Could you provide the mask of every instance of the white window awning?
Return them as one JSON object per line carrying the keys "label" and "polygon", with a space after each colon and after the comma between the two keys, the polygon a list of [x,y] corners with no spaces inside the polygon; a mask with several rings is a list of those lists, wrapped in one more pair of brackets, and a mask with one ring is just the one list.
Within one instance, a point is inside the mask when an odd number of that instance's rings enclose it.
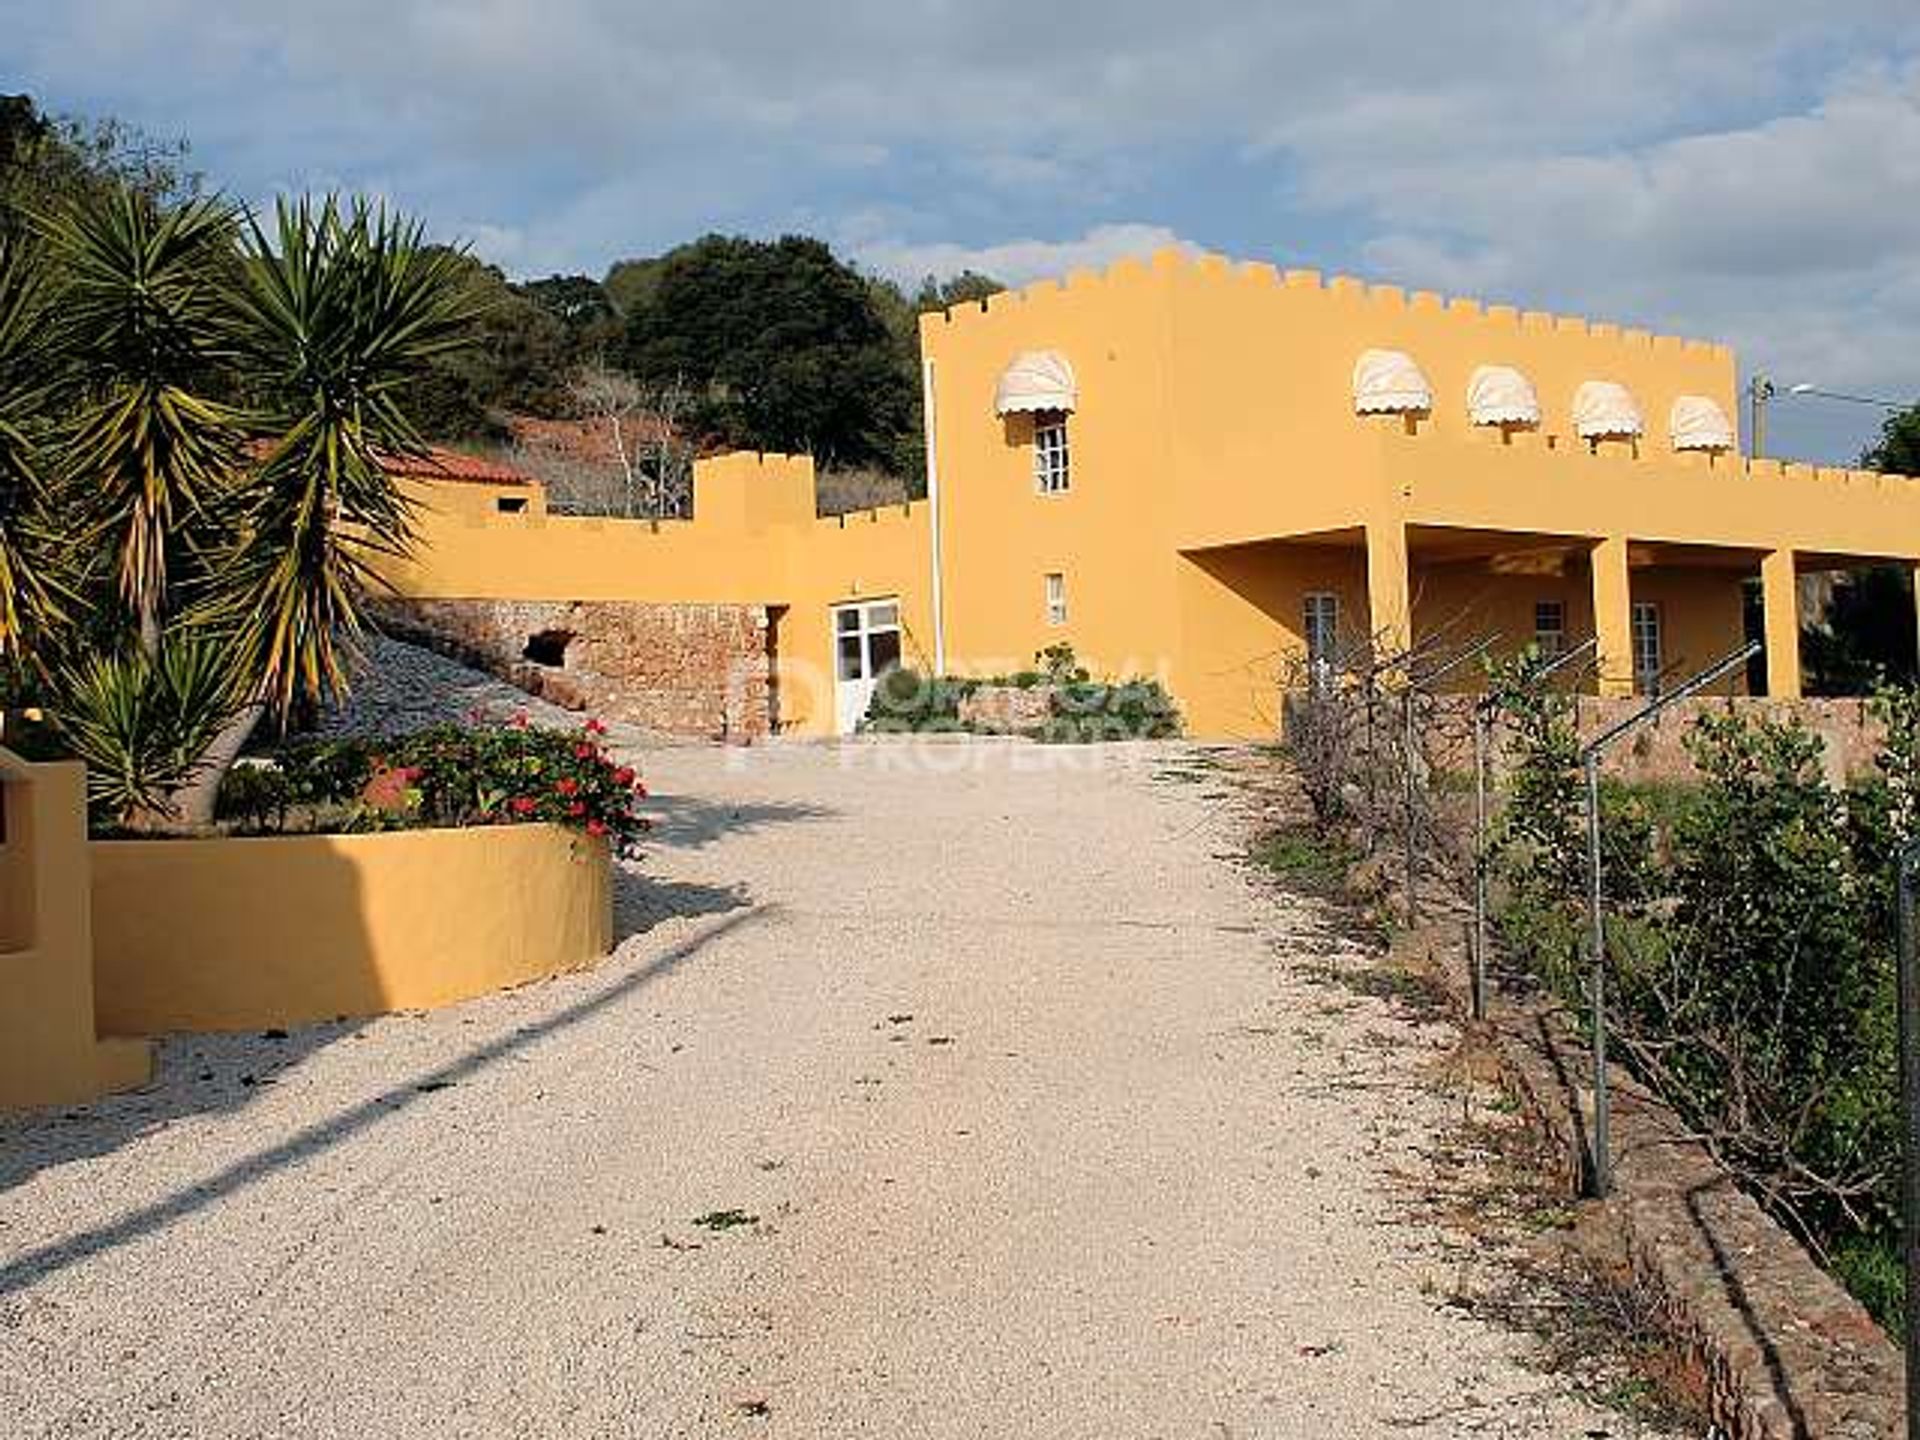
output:
{"label": "white window awning", "polygon": [[995,412],[1001,416],[1017,412],[1074,411],[1077,406],[1077,385],[1074,371],[1065,356],[1056,351],[1030,351],[1019,354],[1001,374],[996,387]]}
{"label": "white window awning", "polygon": [[1631,393],[1624,385],[1609,380],[1588,380],[1581,384],[1574,395],[1573,419],[1576,432],[1583,439],[1634,438],[1643,434],[1644,426],[1638,406]]}
{"label": "white window awning", "polygon": [[1356,414],[1405,413],[1423,413],[1432,410],[1431,386],[1415,361],[1403,351],[1384,349],[1367,349],[1360,354],[1353,371],[1353,401]]}
{"label": "white window awning", "polygon": [[1681,395],[1674,401],[1670,413],[1670,432],[1673,448],[1678,451],[1716,451],[1733,449],[1735,442],[1734,429],[1726,413],[1716,401],[1708,397],[1696,395]]}
{"label": "white window awning", "polygon": [[1467,389],[1467,403],[1471,423],[1475,425],[1537,425],[1542,417],[1534,386],[1523,373],[1514,367],[1502,365],[1481,365],[1472,372]]}

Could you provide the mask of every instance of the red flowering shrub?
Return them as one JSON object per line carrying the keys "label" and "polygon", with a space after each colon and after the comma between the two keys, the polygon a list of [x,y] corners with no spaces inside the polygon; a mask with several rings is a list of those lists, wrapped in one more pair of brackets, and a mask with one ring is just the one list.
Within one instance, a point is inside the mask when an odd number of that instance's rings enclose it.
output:
{"label": "red flowering shrub", "polygon": [[376,760],[372,772],[360,790],[360,803],[371,810],[394,816],[404,815],[419,806],[423,797],[415,785],[422,771],[416,766],[391,765],[382,760]]}
{"label": "red flowering shrub", "polygon": [[[606,727],[592,720],[577,735],[537,729],[518,716],[504,725],[443,725],[379,741],[348,739],[291,747],[277,756],[273,767],[249,767],[247,794],[223,795],[222,814],[244,829],[356,830],[552,822],[608,839],[616,853],[631,853],[648,826],[638,807],[647,794],[632,768],[607,755],[600,741]],[[267,787],[275,793],[266,799],[255,793]]]}

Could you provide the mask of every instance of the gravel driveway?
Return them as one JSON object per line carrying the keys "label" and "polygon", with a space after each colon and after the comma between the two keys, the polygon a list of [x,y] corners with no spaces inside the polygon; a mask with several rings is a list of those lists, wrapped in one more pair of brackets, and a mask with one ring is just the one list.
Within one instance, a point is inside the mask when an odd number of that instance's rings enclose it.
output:
{"label": "gravel driveway", "polygon": [[873,1436],[1090,1437],[1623,1436],[1639,1432],[1521,1363],[1523,1341],[1444,1306],[1450,1253],[1400,1203],[1450,1113],[1420,1076],[1450,1041],[1376,1001],[1334,1006],[1275,951],[1338,945],[1308,912],[1262,894],[1234,862],[1231,808],[1190,752],[1171,747],[1084,752],[987,743],[915,751],[880,745],[663,750],[646,758],[666,823],[621,897],[622,947],[599,971],[435,1013],[249,1037],[183,1037],[167,1044],[161,1085],[84,1111],[0,1126],[0,1429],[10,1436]]}

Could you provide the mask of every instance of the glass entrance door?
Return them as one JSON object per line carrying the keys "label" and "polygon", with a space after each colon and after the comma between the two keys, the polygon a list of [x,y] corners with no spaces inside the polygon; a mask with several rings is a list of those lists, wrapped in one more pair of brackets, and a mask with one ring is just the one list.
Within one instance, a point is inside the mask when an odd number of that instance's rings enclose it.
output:
{"label": "glass entrance door", "polygon": [[897,599],[840,604],[832,609],[835,652],[836,729],[841,734],[852,734],[867,711],[877,681],[887,671],[900,665],[901,637]]}

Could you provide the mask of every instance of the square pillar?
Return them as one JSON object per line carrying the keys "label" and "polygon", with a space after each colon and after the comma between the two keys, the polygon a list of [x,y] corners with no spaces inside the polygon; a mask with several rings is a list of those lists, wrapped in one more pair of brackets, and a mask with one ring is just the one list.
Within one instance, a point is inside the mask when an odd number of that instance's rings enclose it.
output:
{"label": "square pillar", "polygon": [[1761,558],[1761,582],[1766,670],[1766,691],[1769,698],[1799,698],[1801,694],[1800,633],[1796,564],[1793,551],[1783,549],[1769,552]]}
{"label": "square pillar", "polygon": [[1631,597],[1626,538],[1614,537],[1595,542],[1590,557],[1594,625],[1596,640],[1597,690],[1601,696],[1632,696],[1634,689],[1634,671],[1631,636]]}
{"label": "square pillar", "polygon": [[1411,598],[1405,528],[1401,522],[1369,523],[1365,528],[1370,635],[1380,657],[1402,654],[1412,646]]}

